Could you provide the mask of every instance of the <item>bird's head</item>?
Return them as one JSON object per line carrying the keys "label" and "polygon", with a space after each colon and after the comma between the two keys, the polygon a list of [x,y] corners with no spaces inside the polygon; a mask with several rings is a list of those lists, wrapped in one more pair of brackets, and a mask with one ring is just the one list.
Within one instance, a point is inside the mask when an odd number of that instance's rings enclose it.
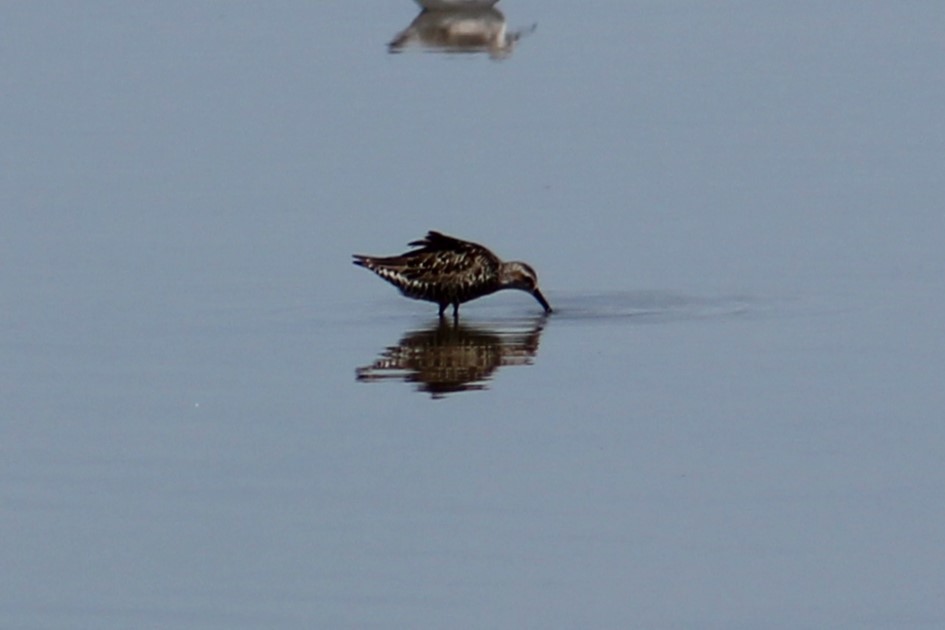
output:
{"label": "bird's head", "polygon": [[530,293],[541,305],[546,313],[551,313],[552,309],[542,294],[538,287],[537,275],[533,268],[527,264],[522,262],[515,261],[503,263],[500,271],[500,283],[503,288],[519,289]]}

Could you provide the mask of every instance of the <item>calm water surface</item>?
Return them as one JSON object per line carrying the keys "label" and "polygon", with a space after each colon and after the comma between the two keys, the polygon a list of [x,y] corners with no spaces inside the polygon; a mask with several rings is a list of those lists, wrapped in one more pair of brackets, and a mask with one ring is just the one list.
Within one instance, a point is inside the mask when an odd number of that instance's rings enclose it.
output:
{"label": "calm water surface", "polygon": [[[0,628],[931,628],[944,626],[945,494],[945,344],[939,315],[945,305],[942,38],[945,16],[936,3],[837,2],[829,6],[605,2],[582,5],[524,0],[433,15],[405,0],[367,8],[339,2],[16,3],[0,8],[0,265]],[[349,261],[352,252],[397,252],[430,229],[444,230],[535,266],[555,313],[546,318],[530,296],[508,291],[463,306],[459,325],[439,325],[433,304],[411,301]]]}

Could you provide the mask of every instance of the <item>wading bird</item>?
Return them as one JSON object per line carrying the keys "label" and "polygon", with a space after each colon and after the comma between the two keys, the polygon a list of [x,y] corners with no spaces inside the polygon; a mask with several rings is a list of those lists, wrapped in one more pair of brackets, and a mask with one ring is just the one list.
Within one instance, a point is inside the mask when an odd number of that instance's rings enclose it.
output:
{"label": "wading bird", "polygon": [[504,262],[484,246],[445,235],[431,230],[423,239],[411,242],[409,246],[418,248],[397,256],[383,257],[354,255],[354,264],[367,268],[395,286],[407,297],[438,303],[441,319],[447,306],[453,305],[453,319],[457,321],[459,304],[505,289],[518,289],[530,293],[548,314],[552,309],[538,288],[537,275],[532,267],[522,262]]}

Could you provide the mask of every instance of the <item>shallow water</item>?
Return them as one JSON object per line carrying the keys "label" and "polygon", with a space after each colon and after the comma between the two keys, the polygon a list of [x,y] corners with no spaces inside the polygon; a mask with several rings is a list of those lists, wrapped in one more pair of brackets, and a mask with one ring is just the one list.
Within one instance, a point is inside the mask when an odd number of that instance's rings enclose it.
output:
{"label": "shallow water", "polygon": [[[0,628],[284,628],[937,627],[945,625],[942,591],[945,338],[941,335],[945,182],[941,170],[941,12],[933,4],[839,3],[829,7],[704,4],[499,2],[512,47],[417,45],[393,55],[387,45],[417,18],[418,6],[406,0],[364,10],[346,3],[43,3],[0,8],[0,199],[4,208],[0,286]],[[473,240],[534,266],[555,313],[545,318],[531,296],[509,290],[462,306],[459,326],[438,323],[435,305],[409,300],[349,260],[353,252],[396,253],[431,228]]]}

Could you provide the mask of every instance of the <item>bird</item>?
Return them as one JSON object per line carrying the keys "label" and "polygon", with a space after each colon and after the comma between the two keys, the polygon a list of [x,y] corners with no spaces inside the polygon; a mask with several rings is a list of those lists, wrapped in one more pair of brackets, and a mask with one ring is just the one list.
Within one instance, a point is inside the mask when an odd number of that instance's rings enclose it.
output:
{"label": "bird", "polygon": [[458,321],[459,304],[505,289],[518,289],[530,293],[539,303],[547,315],[553,310],[539,289],[536,272],[528,264],[518,261],[504,262],[484,246],[430,230],[424,238],[409,243],[408,246],[417,248],[397,256],[381,257],[354,254],[353,263],[368,269],[395,286],[405,297],[437,303],[439,318],[443,318],[447,306],[452,305],[454,321]]}

